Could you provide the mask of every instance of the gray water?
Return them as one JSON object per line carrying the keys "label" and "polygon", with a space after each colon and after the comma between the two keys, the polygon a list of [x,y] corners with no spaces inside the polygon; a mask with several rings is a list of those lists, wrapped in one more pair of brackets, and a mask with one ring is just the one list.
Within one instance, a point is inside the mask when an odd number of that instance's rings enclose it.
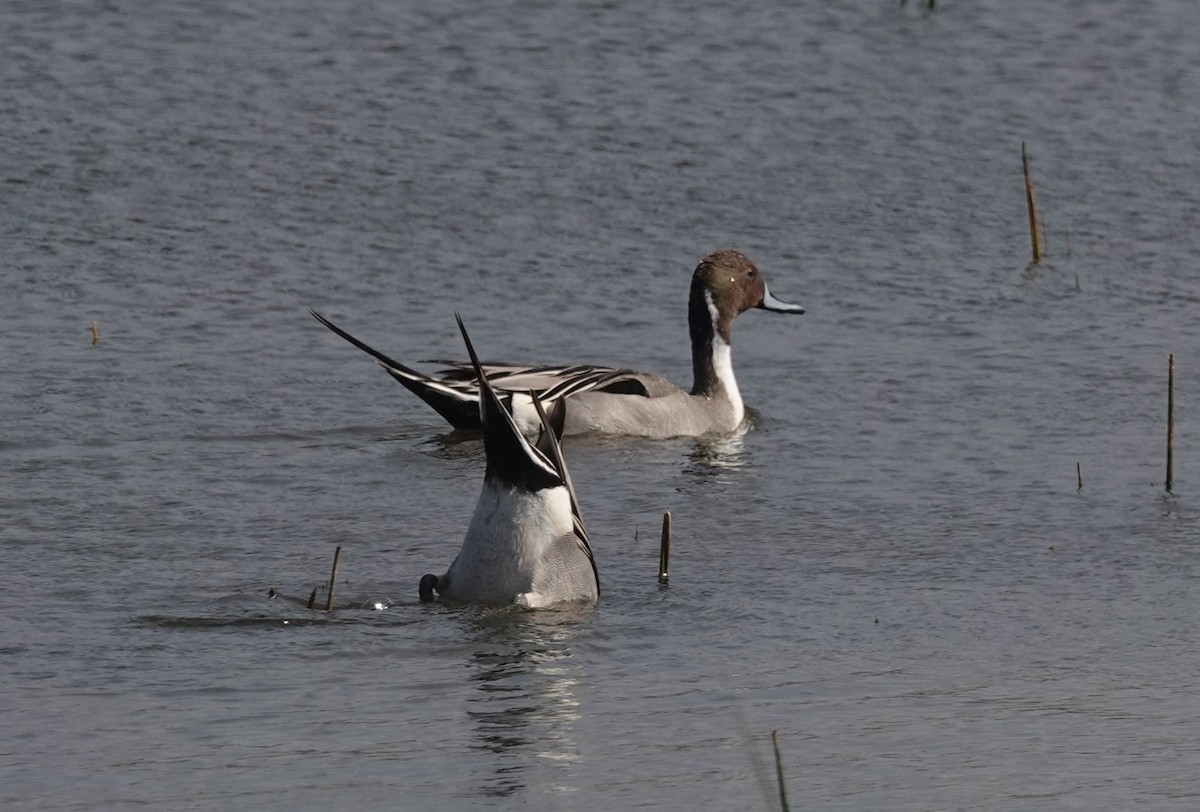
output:
{"label": "gray water", "polygon": [[[0,612],[0,805],[5,809],[778,809],[770,731],[777,730],[792,810],[1194,809],[1200,802],[1196,403],[1200,402],[1200,6],[1192,0],[898,3],[884,0],[763,8],[731,3],[204,2],[114,0],[0,5]],[[753,311],[737,322],[734,355],[754,429],[725,443],[574,441],[567,448],[605,591],[595,611],[530,613],[418,605],[416,580],[453,558],[482,479],[482,452],[305,313],[311,306],[400,359],[462,356],[452,313],[460,310],[485,357],[636,364],[688,384],[685,293],[696,260],[725,246],[756,258],[777,297],[809,308],[797,319]],[[1028,142],[1048,257],[1031,266],[1019,145]],[[1168,354],[1178,362],[1175,483],[1164,489]],[[333,613],[304,608],[341,544],[342,563]],[[670,587],[656,585],[658,526],[668,508],[675,524]]]}

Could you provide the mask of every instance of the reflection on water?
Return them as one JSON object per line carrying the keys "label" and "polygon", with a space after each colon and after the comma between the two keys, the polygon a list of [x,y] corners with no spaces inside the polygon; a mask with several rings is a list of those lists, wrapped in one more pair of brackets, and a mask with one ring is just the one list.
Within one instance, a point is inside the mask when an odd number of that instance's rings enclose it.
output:
{"label": "reflection on water", "polygon": [[479,431],[463,430],[452,430],[424,440],[423,448],[429,455],[439,459],[451,460],[464,459],[483,459],[482,444],[482,435]]}
{"label": "reflection on water", "polygon": [[720,438],[697,440],[688,454],[688,461],[684,469],[688,474],[700,479],[708,479],[719,478],[745,466],[746,462],[744,444],[744,436],[748,428],[744,426],[737,434]]}
{"label": "reflection on water", "polygon": [[579,759],[579,750],[572,736],[572,724],[579,718],[579,703],[575,695],[579,681],[571,657],[570,643],[581,623],[590,613],[590,607],[532,612],[514,609],[486,610],[472,620],[480,629],[478,644],[468,662],[475,670],[471,678],[480,691],[468,701],[467,715],[474,726],[477,739],[476,749],[493,754],[489,771],[481,777],[480,792],[487,796],[506,797],[520,792],[535,783],[543,789],[566,789],[569,779],[568,766]]}

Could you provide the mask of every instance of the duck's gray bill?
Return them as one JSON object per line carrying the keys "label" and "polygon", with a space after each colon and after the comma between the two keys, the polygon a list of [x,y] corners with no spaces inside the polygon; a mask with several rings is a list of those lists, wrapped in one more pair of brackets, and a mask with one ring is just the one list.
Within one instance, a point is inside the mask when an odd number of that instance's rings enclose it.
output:
{"label": "duck's gray bill", "polygon": [[784,302],[776,298],[770,293],[769,289],[764,289],[764,294],[762,302],[757,307],[765,309],[775,312],[786,313],[803,314],[805,311],[803,307]]}

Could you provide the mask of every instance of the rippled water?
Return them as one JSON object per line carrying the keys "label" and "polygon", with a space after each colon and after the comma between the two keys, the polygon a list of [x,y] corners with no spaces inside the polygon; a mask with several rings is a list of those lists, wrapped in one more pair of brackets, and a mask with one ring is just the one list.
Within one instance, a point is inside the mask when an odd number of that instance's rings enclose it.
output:
{"label": "rippled water", "polygon": [[[792,809],[1192,809],[1200,795],[1195,459],[1200,258],[1200,7],[1190,0],[1109,3],[861,2],[765,9],[713,3],[625,4],[187,3],[7,3],[0,64],[0,556],[0,804],[9,809],[778,808],[769,733],[778,728]],[[777,296],[809,308],[800,319],[751,312],[736,325],[738,377],[756,425],[728,443],[575,441],[566,449],[595,545],[605,595],[595,611],[530,613],[417,605],[416,578],[448,564],[482,480],[482,453],[305,313],[314,306],[385,351],[408,359],[462,355],[451,313],[460,310],[485,356],[632,363],[689,381],[684,302],[691,268],[705,252],[728,245],[757,259]],[[1029,144],[1049,257],[1029,267],[1020,142]],[[1163,489],[1167,354],[1178,368],[1175,491]],[[305,608],[340,543],[344,550],[334,613]],[[670,588],[654,583],[662,510],[676,521]]]}

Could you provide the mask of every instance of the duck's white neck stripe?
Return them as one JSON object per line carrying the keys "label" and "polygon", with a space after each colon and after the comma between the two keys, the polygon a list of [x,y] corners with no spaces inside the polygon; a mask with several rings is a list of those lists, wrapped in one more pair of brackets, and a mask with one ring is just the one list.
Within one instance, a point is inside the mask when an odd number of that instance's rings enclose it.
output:
{"label": "duck's white neck stripe", "polygon": [[705,290],[703,296],[709,315],[712,335],[719,340],[720,336],[719,331],[720,315],[719,311],[713,299],[711,290]]}
{"label": "duck's white neck stripe", "polygon": [[712,298],[711,292],[705,291],[705,301],[713,324],[712,335],[711,356],[714,375],[732,403],[739,422],[744,414],[744,406],[733,371],[731,346],[722,337],[718,329],[719,312]]}

